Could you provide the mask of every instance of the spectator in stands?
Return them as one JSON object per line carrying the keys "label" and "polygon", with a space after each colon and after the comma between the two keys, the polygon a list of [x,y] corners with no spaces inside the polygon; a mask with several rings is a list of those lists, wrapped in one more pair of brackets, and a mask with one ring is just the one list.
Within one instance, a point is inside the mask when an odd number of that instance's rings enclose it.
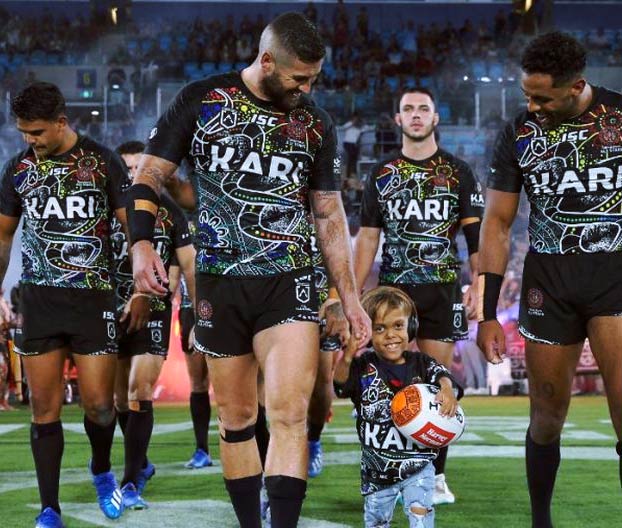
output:
{"label": "spectator in stands", "polygon": [[359,154],[359,144],[363,129],[363,122],[358,112],[354,112],[349,120],[339,128],[343,131],[343,146],[347,156],[347,161],[346,178],[356,178],[357,173],[356,166]]}

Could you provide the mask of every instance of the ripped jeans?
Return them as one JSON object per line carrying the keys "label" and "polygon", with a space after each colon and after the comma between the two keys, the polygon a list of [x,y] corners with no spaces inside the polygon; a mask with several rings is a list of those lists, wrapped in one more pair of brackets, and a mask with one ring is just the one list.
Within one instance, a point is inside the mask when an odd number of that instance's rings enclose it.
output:
{"label": "ripped jeans", "polygon": [[[434,528],[434,520],[433,495],[435,479],[435,472],[433,464],[429,463],[425,468],[415,475],[394,485],[365,496],[364,511],[364,518],[365,528],[389,528],[398,496],[401,492],[403,502],[403,510],[409,521],[409,528]],[[425,514],[412,512],[412,508],[428,510]]]}

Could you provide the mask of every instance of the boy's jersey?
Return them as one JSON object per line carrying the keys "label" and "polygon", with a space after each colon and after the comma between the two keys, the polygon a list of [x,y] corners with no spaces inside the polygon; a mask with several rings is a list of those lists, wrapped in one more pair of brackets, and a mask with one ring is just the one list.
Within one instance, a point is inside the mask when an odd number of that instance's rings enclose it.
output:
{"label": "boy's jersey", "polygon": [[[371,350],[354,359],[351,363],[348,380],[343,384],[335,383],[335,391],[338,397],[350,397],[357,410],[357,431],[362,448],[361,471],[361,493],[366,495],[404,480],[417,473],[427,464],[436,458],[438,450],[420,448],[409,438],[402,436],[393,423],[391,416],[391,402],[395,394],[405,386],[417,383],[428,383],[438,385],[439,379],[444,376],[452,380],[454,386],[461,390],[447,369],[428,356],[419,352],[404,351],[405,365],[392,365],[379,358],[375,352]],[[400,375],[394,375],[393,371],[401,371]]]}
{"label": "boy's jersey", "polygon": [[13,158],[4,166],[0,191],[0,213],[12,217],[24,217],[22,240],[22,282],[43,286],[104,290],[113,290],[110,274],[112,258],[110,243],[110,224],[114,210],[124,207],[123,189],[127,182],[127,169],[121,158],[107,148],[86,137],[79,136],[77,142],[67,153],[38,161],[31,147]]}

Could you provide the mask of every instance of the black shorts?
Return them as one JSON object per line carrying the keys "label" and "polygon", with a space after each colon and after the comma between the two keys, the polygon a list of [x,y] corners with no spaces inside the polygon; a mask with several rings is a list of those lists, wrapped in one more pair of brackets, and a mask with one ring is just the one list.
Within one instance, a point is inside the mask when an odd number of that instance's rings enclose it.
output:
{"label": "black shorts", "polygon": [[622,253],[606,253],[575,255],[556,255],[527,253],[524,264],[519,319],[519,332],[528,340],[545,344],[568,345],[583,341],[587,336],[587,323],[593,316],[622,316]]}
{"label": "black shorts", "polygon": [[318,322],[318,307],[312,267],[272,276],[256,277],[232,277],[199,273],[196,278],[196,295],[197,299],[195,333],[195,350],[216,357],[230,357],[253,353],[252,340],[254,335],[265,329],[281,324],[298,321]]}
{"label": "black shorts", "polygon": [[111,354],[117,352],[117,329],[115,315],[115,303],[114,292],[87,289],[67,288],[22,284],[21,289],[20,311],[23,316],[21,341],[15,352],[24,355],[38,355],[67,346],[74,354],[89,355]]}
{"label": "black shorts", "polygon": [[[163,311],[152,311],[147,326],[138,331],[127,334],[123,328],[119,342],[119,359],[145,354],[157,355],[166,357],[168,354],[171,324],[172,310],[169,304],[167,309]],[[127,320],[123,322],[127,325]]]}
{"label": "black shorts", "polygon": [[419,324],[417,338],[449,342],[453,342],[468,339],[468,323],[462,299],[461,285],[457,282],[452,283],[443,283],[412,285],[404,284],[388,285],[399,288],[409,295],[414,302],[417,309]]}
{"label": "black shorts", "polygon": [[189,354],[193,353],[193,349],[189,347],[189,338],[191,330],[195,323],[195,317],[193,308],[189,307],[190,308],[180,308],[179,313],[179,319],[181,339],[181,347],[184,353]]}

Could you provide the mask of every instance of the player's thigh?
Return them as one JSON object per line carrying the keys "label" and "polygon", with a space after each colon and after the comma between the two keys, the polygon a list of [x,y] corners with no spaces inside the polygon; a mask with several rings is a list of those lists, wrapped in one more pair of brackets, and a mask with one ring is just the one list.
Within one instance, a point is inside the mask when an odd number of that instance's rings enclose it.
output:
{"label": "player's thigh", "polygon": [[264,377],[266,405],[272,420],[276,413],[284,413],[293,417],[306,416],[306,412],[317,373],[319,352],[318,348],[319,332],[317,323],[299,321],[274,326],[263,330],[256,335],[253,342],[256,355],[261,365]]}
{"label": "player's thigh", "polygon": [[572,345],[552,345],[526,341],[525,355],[529,385],[530,411],[532,428],[540,429],[552,434],[561,429],[566,416],[571,394],[571,388],[583,342]]}
{"label": "player's thigh", "polygon": [[78,372],[78,384],[83,407],[88,416],[97,423],[104,425],[110,422],[112,416],[115,376],[117,364],[117,354],[87,355],[74,354],[73,356]]}
{"label": "player's thigh", "polygon": [[22,362],[28,383],[33,419],[35,423],[44,423],[59,420],[64,394],[64,368],[67,348],[60,348],[38,355],[22,355]]}
{"label": "player's thigh", "polygon": [[131,363],[128,388],[128,397],[130,401],[147,400],[151,400],[153,396],[153,390],[158,379],[166,356],[145,353],[145,354],[136,355],[131,358]]}
{"label": "player's thigh", "polygon": [[245,354],[240,356],[226,357],[213,357],[207,356],[207,363],[211,381],[214,391],[215,402],[218,407],[218,414],[221,421],[226,428],[234,430],[242,429],[255,421],[257,412],[257,382],[258,364],[253,354]]}
{"label": "player's thigh", "polygon": [[448,368],[451,368],[453,361],[453,356],[455,348],[455,343],[429,339],[417,338],[417,345],[422,352],[430,356],[438,362]]}

